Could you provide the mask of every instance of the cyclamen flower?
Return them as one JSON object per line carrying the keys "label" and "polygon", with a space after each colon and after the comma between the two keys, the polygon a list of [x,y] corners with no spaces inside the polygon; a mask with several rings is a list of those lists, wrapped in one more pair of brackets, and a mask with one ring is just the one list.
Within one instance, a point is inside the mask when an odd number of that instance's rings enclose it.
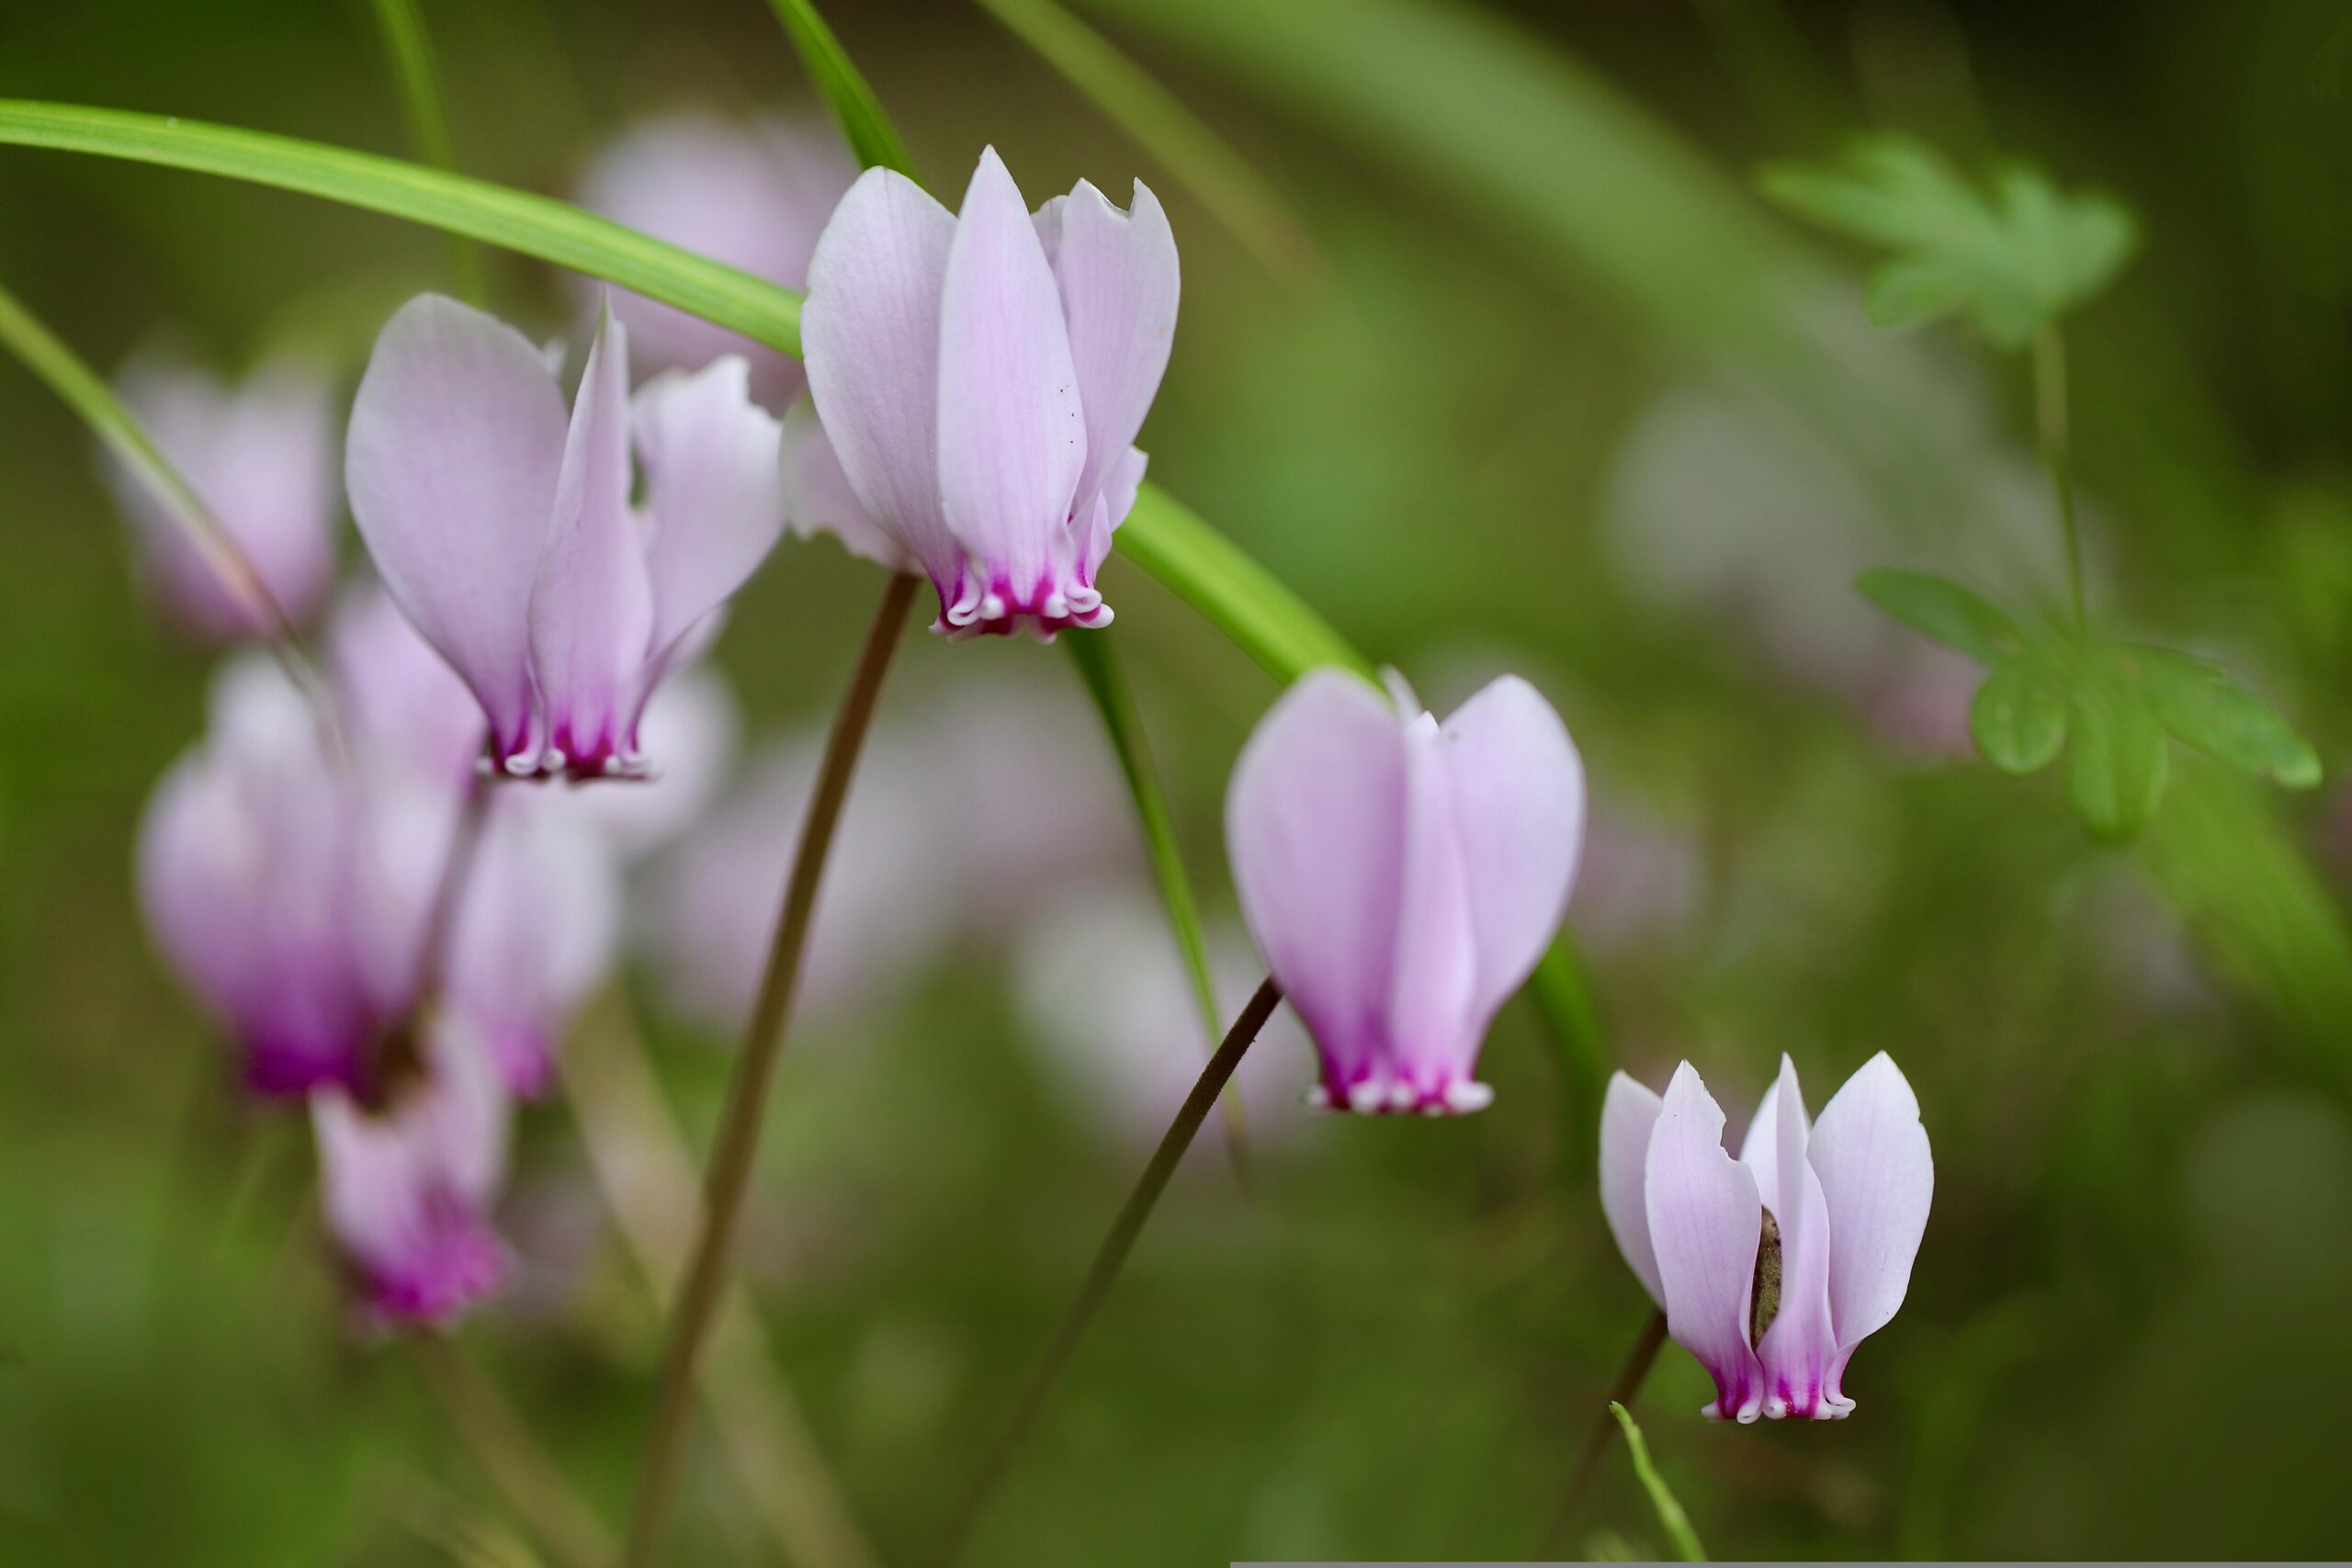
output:
{"label": "cyclamen flower", "polygon": [[1324,1067],[1317,1102],[1360,1111],[1475,1111],[1491,1102],[1491,1089],[1473,1079],[1476,1059],[1494,1014],[1531,973],[1564,918],[1581,848],[1586,795],[1581,761],[1559,717],[1529,683],[1511,676],[1492,682],[1441,724],[1392,676],[1394,705],[1355,676],[1327,669],[1301,679],[1261,722],[1235,767],[1227,802],[1227,840],[1243,914],[1273,975],[1317,1042]]}
{"label": "cyclamen flower", "polygon": [[1602,1110],[1600,1186],[1604,1213],[1626,1261],[1668,1315],[1669,1334],[1709,1371],[1719,1394],[1702,1413],[1719,1419],[1841,1418],[1854,1408],[1841,1383],[1855,1347],[1891,1320],[1903,1301],[1932,1200],[1933,1163],[1914,1092],[1883,1052],[1864,1064],[1809,1123],[1793,1064],[1784,1055],[1778,1079],[1760,1102],[1736,1161],[1723,1148],[1724,1114],[1689,1063],[1679,1066],[1663,1100],[1621,1072],[1612,1077]]}
{"label": "cyclamen flower", "polygon": [[[490,721],[492,756],[511,774],[644,774],[639,720],[655,686],[700,646],[719,609],[763,559],[782,531],[777,423],[750,401],[745,362],[727,357],[691,376],[662,376],[629,398],[626,329],[608,317],[601,323],[568,422],[555,378],[539,350],[510,327],[457,302],[428,294],[401,307],[379,337],[351,415],[346,468],[354,515],[389,591],[420,632],[468,683]],[[631,439],[643,471],[645,508],[632,504]]]}
{"label": "cyclamen flower", "polygon": [[365,1089],[376,1040],[411,1007],[424,926],[450,820],[432,795],[396,773],[361,774],[334,766],[306,700],[277,668],[257,652],[230,662],[215,682],[210,735],[169,772],[150,801],[141,832],[137,868],[142,908],[158,944],[183,978],[239,1038],[246,1086],[258,1095],[297,1095],[326,1083]]}
{"label": "cyclamen flower", "polygon": [[1113,617],[1094,581],[1114,534],[1133,505],[1147,459],[1133,445],[1166,367],[1179,303],[1175,243],[1159,202],[1138,181],[1131,211],[1122,213],[1086,182],[1032,214],[992,148],[983,153],[957,215],[899,175],[873,168],[851,188],[818,242],[802,321],[806,366],[816,410],[863,513],[932,578],[942,609],[934,629],[955,637],[1104,626]]}
{"label": "cyclamen flower", "polygon": [[418,1081],[400,1087],[389,1107],[372,1111],[337,1089],[314,1095],[311,1105],[321,1165],[322,1195],[328,1224],[356,1273],[363,1311],[380,1325],[446,1322],[494,1291],[505,1270],[506,1252],[489,1220],[489,1209],[504,1179],[511,1104],[482,1045],[463,1029],[444,1027],[426,1041]]}
{"label": "cyclamen flower", "polygon": [[[332,586],[334,569],[336,506],[330,389],[315,370],[293,361],[266,365],[233,388],[200,369],[150,357],[125,370],[118,387],[123,401],[254,568],[280,612],[298,625],[309,621]],[[104,469],[123,512],[135,525],[149,586],[174,618],[198,637],[219,642],[269,634],[251,607],[228,591],[216,570],[143,479],[109,457]]]}
{"label": "cyclamen flower", "polygon": [[[599,154],[581,183],[582,204],[632,228],[794,289],[802,290],[818,234],[858,171],[830,125],[773,117],[741,125],[700,115],[684,114],[654,118],[634,126]],[[782,410],[799,392],[803,380],[800,364],[778,351],[672,307],[625,290],[611,294],[612,311],[631,333],[632,345],[650,368],[694,368],[728,354],[741,354],[751,366],[752,393],[772,410]]]}

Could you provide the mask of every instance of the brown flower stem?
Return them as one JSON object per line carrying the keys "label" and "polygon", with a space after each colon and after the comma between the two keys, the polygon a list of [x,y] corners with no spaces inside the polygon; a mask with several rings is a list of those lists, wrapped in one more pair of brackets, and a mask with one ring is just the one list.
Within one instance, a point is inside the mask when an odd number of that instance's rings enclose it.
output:
{"label": "brown flower stem", "polygon": [[787,880],[774,942],[735,1066],[707,1175],[704,1219],[675,1307],[657,1389],[655,1408],[639,1469],[639,1488],[625,1561],[629,1568],[650,1568],[658,1554],[674,1493],[697,1357],[724,1295],[741,1207],[800,970],[802,954],[827,855],[890,660],[917,592],[917,577],[895,573],[879,604],[825,746],[807,816]]}
{"label": "brown flower stem", "polygon": [[567,1568],[609,1568],[613,1549],[609,1534],[492,1382],[452,1339],[426,1331],[409,1340],[420,1373],[457,1432],[521,1522]]}
{"label": "brown flower stem", "polygon": [[1282,998],[1281,988],[1271,976],[1258,987],[1193,1088],[1099,1248],[1078,1292],[1020,1393],[1007,1424],[954,1516],[933,1562],[944,1568],[956,1557],[1008,1467],[1033,1429],[1056,1384],[1201,1125],[1246,1053]]}
{"label": "brown flower stem", "polygon": [[1667,1338],[1668,1320],[1662,1309],[1651,1314],[1627,1358],[1589,1434],[1553,1520],[1547,1540],[1554,1546],[1564,1542],[1575,1517],[1597,1475],[1599,1463],[1619,1427],[1609,1407],[1613,1403],[1630,1409]]}

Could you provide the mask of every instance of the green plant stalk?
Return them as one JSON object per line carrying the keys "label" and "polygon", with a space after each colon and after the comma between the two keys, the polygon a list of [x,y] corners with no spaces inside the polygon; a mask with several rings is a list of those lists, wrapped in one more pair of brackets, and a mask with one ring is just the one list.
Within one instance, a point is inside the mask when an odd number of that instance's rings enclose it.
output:
{"label": "green plant stalk", "polygon": [[1313,240],[1275,190],[1243,156],[1179,99],[1094,28],[1053,0],[978,0],[981,6],[1065,77],[1085,97],[1160,162],[1262,268],[1285,285],[1303,288],[1323,270]]}
{"label": "green plant stalk", "polygon": [[2038,444],[2042,461],[2051,478],[2063,536],[2073,628],[2078,637],[2087,632],[2083,562],[2072,476],[2066,358],[2062,333],[2054,323],[2044,327],[2034,338],[2032,347]]}
{"label": "green plant stalk", "polygon": [[1636,1474],[1647,1494],[1662,1527],[1682,1562],[1705,1562],[1707,1556],[1683,1509],[1656,1469],[1641,1430],[1622,1403],[1612,1401],[1609,1407],[1623,1432]]}
{"label": "green plant stalk", "polygon": [[922,183],[911,156],[876,95],[809,0],[770,0],[771,7],[863,167],[885,167]]}
{"label": "green plant stalk", "polygon": [[264,133],[170,117],[0,98],[0,142],[85,153],[226,176],[326,199],[450,231],[618,284],[790,353],[798,354],[799,298],[773,283],[621,226],[567,203],[410,162]]}
{"label": "green plant stalk", "polygon": [[0,341],[82,419],[106,447],[153,493],[227,592],[262,629],[275,658],[328,722],[333,718],[324,682],[300,647],[299,636],[251,560],[104,380],[37,319],[4,287],[0,287]]}
{"label": "green plant stalk", "polygon": [[729,1082],[718,1136],[709,1158],[702,1227],[677,1296],[656,1393],[656,1405],[639,1467],[638,1492],[625,1561],[628,1568],[648,1568],[658,1557],[674,1493],[699,1352],[724,1296],[752,1161],[800,976],[802,955],[834,832],[891,659],[917,592],[919,578],[893,573],[880,602],[824,747],[763,977]]}
{"label": "green plant stalk", "polygon": [[[437,169],[454,172],[458,166],[429,38],[416,0],[372,0],[372,8],[400,88],[411,141],[421,161]],[[486,308],[488,293],[483,259],[476,244],[462,236],[451,232],[446,236],[455,289],[460,298],[478,308]]]}
{"label": "green plant stalk", "polygon": [[421,1375],[455,1429],[522,1522],[566,1568],[606,1568],[612,1560],[612,1544],[606,1529],[535,1439],[497,1389],[454,1340],[429,1330],[413,1337],[409,1346]]}
{"label": "green plant stalk", "polygon": [[[626,287],[797,355],[800,299],[778,286],[628,230],[560,202],[390,159],[261,133],[128,112],[0,99],[0,142],[145,162],[288,189],[461,233]],[[1176,500],[1148,483],[1114,539],[1118,550],[1166,586],[1284,683],[1315,667],[1332,664],[1369,674],[1373,667],[1292,591]],[[1589,1006],[1564,1007],[1561,999],[1583,997],[1583,982],[1555,947],[1539,968],[1536,1002],[1565,1051],[1596,1055]],[[804,0],[773,0],[781,11],[813,20]]]}
{"label": "green plant stalk", "polygon": [[1635,1399],[1668,1337],[1668,1319],[1662,1309],[1650,1315],[1612,1386],[1604,1410],[1600,1413],[1587,1438],[1553,1518],[1548,1545],[1565,1544],[1577,1513],[1595,1479],[1611,1437],[1618,1428],[1612,1414],[1622,1415]]}
{"label": "green plant stalk", "polygon": [[935,1568],[948,1568],[961,1550],[1002,1475],[1035,1425],[1055,1386],[1204,1120],[1283,997],[1280,987],[1269,976],[1242,1009],[1177,1113],[1097,1252],[1073,1302],[1025,1382],[1006,1424],[950,1522],[933,1559]]}
{"label": "green plant stalk", "polygon": [[[1222,1023],[1198,904],[1184,867],[1168,800],[1154,763],[1139,710],[1117,657],[1111,632],[1106,630],[1064,639],[1106,728],[1136,807],[1145,843],[1203,1023],[1204,1043],[1216,1042]],[[1219,1103],[1236,1173],[1247,1190],[1252,1186],[1245,1113],[1238,1089],[1228,1086]]]}

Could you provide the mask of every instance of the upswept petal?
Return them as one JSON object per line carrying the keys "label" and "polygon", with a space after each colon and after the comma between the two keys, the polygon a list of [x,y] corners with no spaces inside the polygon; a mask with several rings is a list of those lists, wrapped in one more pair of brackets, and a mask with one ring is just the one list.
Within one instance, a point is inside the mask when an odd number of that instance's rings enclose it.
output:
{"label": "upswept petal", "polygon": [[1808,1124],[1794,1063],[1784,1053],[1771,1099],[1774,1117],[1772,1138],[1780,1186],[1777,1201],[1767,1201],[1779,1227],[1781,1252],[1779,1307],[1756,1346],[1766,1382],[1766,1415],[1825,1419],[1844,1414],[1849,1405],[1835,1394],[1831,1374],[1838,1349],[1831,1325],[1827,1282],[1834,1239],[1820,1182],[1807,1161]]}
{"label": "upswept petal", "polygon": [[[952,626],[985,623],[1029,611],[1053,616],[1046,601],[1063,591],[1056,571],[1074,557],[1069,520],[1087,454],[1087,431],[1059,292],[1027,207],[992,147],[980,159],[956,222],[941,295],[938,361],[938,478],[946,526],[974,559],[977,577],[945,615]],[[858,471],[845,446],[841,453],[854,481]],[[839,446],[839,421],[828,412]],[[829,408],[820,388],[820,412]]]}
{"label": "upswept petal", "polygon": [[497,320],[445,298],[425,294],[401,308],[379,336],[355,400],[347,438],[345,472],[354,517],[390,592],[426,638],[466,680],[492,723],[501,756],[524,754],[535,748],[527,610],[564,455],[567,423],[562,399],[536,346]]}
{"label": "upswept petal", "polygon": [[942,293],[957,220],[911,181],[891,171],[873,168],[858,178],[825,228],[809,265],[809,289],[801,321],[805,362],[812,398],[849,483],[868,515],[920,560],[944,593],[952,592],[965,560],[942,512],[938,449]]}
{"label": "upswept petal", "polygon": [[786,414],[781,432],[781,475],[786,529],[795,538],[810,539],[820,532],[832,534],[848,552],[895,571],[921,570],[921,564],[901,542],[872,518],[852,487],[811,401],[803,398]]}
{"label": "upswept petal", "polygon": [[639,390],[632,413],[652,529],[647,554],[655,609],[649,683],[670,665],[682,637],[748,581],[781,536],[785,521],[779,422],[751,400],[749,366],[741,357],[729,356],[692,375],[666,374]]}
{"label": "upswept petal", "polygon": [[1478,961],[1453,783],[1435,717],[1422,712],[1403,728],[1407,795],[1394,977],[1388,1010],[1386,1058],[1376,1077],[1351,1087],[1356,1110],[1379,1109],[1385,1093],[1387,1109],[1476,1111],[1490,1100],[1490,1090],[1470,1080],[1482,1032],[1473,1015]]}
{"label": "upswept petal", "polygon": [[1476,936],[1476,969],[1472,1017],[1479,1032],[1531,973],[1564,919],[1582,847],[1586,806],[1585,780],[1580,757],[1557,715],[1532,685],[1514,675],[1493,682],[1453,712],[1442,725],[1441,749],[1453,782],[1453,796]]}
{"label": "upswept petal", "polygon": [[1394,980],[1407,791],[1404,751],[1396,716],[1376,693],[1349,672],[1326,668],[1305,675],[1275,704],[1244,747],[1228,784],[1226,822],[1228,853],[1244,918],[1271,969],[1315,1037],[1324,1060],[1324,1089],[1338,1102],[1368,1073],[1385,1043],[1385,1003]]}
{"label": "upswept petal", "polygon": [[1824,1194],[1833,1240],[1828,1269],[1829,1303],[1842,1362],[1859,1342],[1891,1320],[1904,1299],[1927,1221],[1934,1188],[1932,1157],[1916,1097],[1904,1076],[1883,1051],[1859,1069],[1826,1105],[1813,1129],[1808,1156]]}
{"label": "upswept petal", "polygon": [[[1053,218],[1041,211],[1036,227],[1042,235],[1050,226],[1056,236],[1047,249],[1059,288],[1087,434],[1087,460],[1075,493],[1081,514],[1132,446],[1154,399],[1169,360],[1179,307],[1180,272],[1174,236],[1157,197],[1138,180],[1130,211],[1120,212],[1091,184],[1081,181],[1067,197],[1049,204]],[[1125,507],[1112,513],[1113,525],[1125,517]]]}
{"label": "upswept petal", "polygon": [[1606,1221],[1627,1263],[1655,1302],[1665,1303],[1657,1258],[1650,1235],[1645,1197],[1645,1169],[1649,1145],[1662,1108],[1660,1097],[1622,1071],[1612,1073],[1604,1099],[1600,1133],[1600,1196]]}
{"label": "upswept petal", "polygon": [[1779,1116],[1778,1111],[1781,1078],[1777,1074],[1772,1083],[1768,1085],[1752,1116],[1737,1156],[1748,1166],[1757,1181],[1763,1206],[1778,1214],[1780,1204]]}
{"label": "upswept petal", "polygon": [[632,733],[655,615],[643,525],[632,508],[627,333],[606,312],[590,349],[571,419],[544,549],[529,600],[529,644],[549,754],[542,759],[509,758],[509,771],[526,773],[546,766],[581,773],[636,771],[639,766]]}
{"label": "upswept petal", "polygon": [[1717,1384],[1718,1398],[1702,1411],[1706,1416],[1752,1422],[1762,1410],[1763,1374],[1748,1338],[1751,1287],[1760,1235],[1762,1208],[1751,1173],[1722,1148],[1724,1116],[1689,1062],[1679,1066],[1662,1101],[1645,1165],[1645,1206],[1671,1337],[1701,1361]]}

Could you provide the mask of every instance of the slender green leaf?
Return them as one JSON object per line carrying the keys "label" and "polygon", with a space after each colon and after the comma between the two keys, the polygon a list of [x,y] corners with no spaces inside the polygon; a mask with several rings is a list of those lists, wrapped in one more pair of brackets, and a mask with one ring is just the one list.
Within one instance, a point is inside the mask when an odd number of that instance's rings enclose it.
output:
{"label": "slender green leaf", "polygon": [[2284,719],[2212,665],[2170,649],[2134,647],[2123,655],[2136,664],[2156,719],[2175,738],[2231,765],[2295,789],[2312,788],[2321,781],[2322,767],[2315,750]]}
{"label": "slender green leaf", "polygon": [[1114,537],[1116,549],[1185,600],[1278,679],[1286,682],[1315,668],[1335,664],[1370,676],[1374,667],[1290,590],[1234,545],[1166,492],[1148,485]]}
{"label": "slender green leaf", "polygon": [[1983,597],[1958,583],[1929,574],[1888,569],[1875,569],[1862,573],[1856,582],[1858,590],[1888,615],[1922,634],[1990,665],[2023,653],[2026,642],[2012,618]]}
{"label": "slender green leaf", "polygon": [[1970,714],[1971,730],[1981,751],[1990,764],[2006,773],[2021,775],[2037,772],[2056,759],[2065,741],[2068,707],[2063,692],[2048,671],[2033,661],[2019,659],[1999,662],[1976,694]]}
{"label": "slender green leaf", "polygon": [[863,167],[886,167],[921,183],[911,156],[865,78],[809,0],[771,0],[771,6]]}
{"label": "slender green leaf", "polygon": [[1643,1433],[1623,1404],[1612,1400],[1609,1407],[1622,1427],[1635,1472],[1649,1498],[1666,1535],[1682,1561],[1699,1562],[1708,1561],[1703,1549],[1683,1508],[1655,1467]]}
{"label": "slender green leaf", "polygon": [[1894,326],[1963,310],[1988,337],[2004,347],[2020,348],[2065,312],[2099,293],[2129,257],[2136,243],[2136,227],[2129,212],[2112,198],[2095,193],[2063,194],[2040,171],[2020,165],[2003,170],[1988,196],[1966,180],[1932,149],[1905,137],[1879,136],[1860,141],[1836,165],[1776,164],[1766,168],[1759,180],[1766,196],[1826,227],[1898,253],[1874,278],[1870,300],[1872,319]]}
{"label": "slender green leaf", "polygon": [[[1186,872],[1166,795],[1154,763],[1142,717],[1116,653],[1114,632],[1108,630],[1062,637],[1102,717],[1135,806],[1148,857],[1190,982],[1202,1026],[1203,1057],[1213,1052],[1225,1032],[1225,1021],[1216,995],[1198,902]],[[1236,1162],[1247,1162],[1238,1087],[1228,1083],[1221,1102]]]}
{"label": "slender green leaf", "polygon": [[2081,672],[2069,696],[2070,722],[2066,785],[2072,807],[2095,836],[2113,842],[2135,838],[2154,817],[2165,789],[2168,767],[2165,733],[2142,690],[2106,661],[2098,661]]}
{"label": "slender green leaf", "polygon": [[[438,169],[454,172],[458,166],[429,39],[416,0],[373,0],[373,9],[401,91],[412,144],[421,161]],[[481,256],[472,242],[452,233],[447,238],[452,272],[458,296],[478,307],[486,306],[488,296]]]}
{"label": "slender green leaf", "polygon": [[799,298],[770,282],[639,233],[565,203],[407,162],[279,136],[162,116],[0,98],[0,142],[89,153],[216,175],[314,196],[458,233],[619,284],[790,353],[798,353]]}
{"label": "slender green leaf", "polygon": [[1093,28],[1053,0],[979,0],[981,6],[1043,58],[1167,168],[1270,274],[1292,285],[1302,284],[1321,269],[1312,238],[1277,192],[1243,156],[1156,79]]}

